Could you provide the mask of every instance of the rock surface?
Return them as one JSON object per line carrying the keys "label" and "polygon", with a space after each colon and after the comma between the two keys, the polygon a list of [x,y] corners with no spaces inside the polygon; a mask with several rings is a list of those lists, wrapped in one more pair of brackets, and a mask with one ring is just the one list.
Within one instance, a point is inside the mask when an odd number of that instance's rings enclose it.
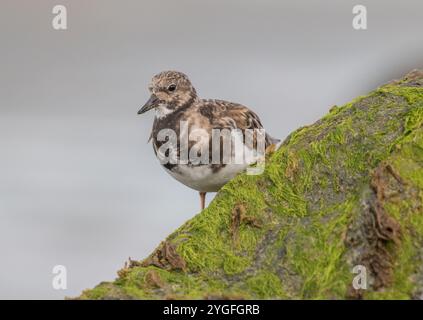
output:
{"label": "rock surface", "polygon": [[[187,222],[163,241],[149,257],[142,261],[130,261],[119,273],[115,282],[104,282],[92,289],[84,291],[79,298],[86,299],[343,299],[353,298],[374,299],[423,299],[423,71],[415,70],[406,75],[403,79],[391,82],[341,107],[334,106],[327,115],[312,125],[303,127],[292,133],[277,151],[268,157],[264,174],[256,176],[241,174],[222,188],[208,208]],[[366,267],[367,289],[354,289],[352,283],[356,275],[352,271],[357,264]]]}

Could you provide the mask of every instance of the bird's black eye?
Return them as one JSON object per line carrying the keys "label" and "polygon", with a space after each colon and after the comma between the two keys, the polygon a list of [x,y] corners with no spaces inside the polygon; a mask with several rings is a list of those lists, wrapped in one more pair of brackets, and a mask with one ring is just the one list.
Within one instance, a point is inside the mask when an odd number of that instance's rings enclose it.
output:
{"label": "bird's black eye", "polygon": [[169,84],[168,91],[174,92],[172,91],[175,91],[176,87],[176,85],[175,84],[171,84],[170,86]]}

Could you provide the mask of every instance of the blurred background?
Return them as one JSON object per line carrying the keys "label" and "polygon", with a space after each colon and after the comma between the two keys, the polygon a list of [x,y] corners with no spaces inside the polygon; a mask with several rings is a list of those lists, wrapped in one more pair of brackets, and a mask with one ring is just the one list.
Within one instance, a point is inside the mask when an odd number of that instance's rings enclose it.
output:
{"label": "blurred background", "polygon": [[[201,97],[225,99],[247,105],[259,114],[268,132],[282,139],[297,127],[315,122],[334,105],[341,105],[414,68],[423,67],[423,1],[363,0],[358,1],[314,0],[259,0],[181,0],[177,1],[101,0],[2,0],[0,8],[0,298],[55,299],[79,295],[82,290],[105,280],[113,280],[127,258],[140,259],[146,257],[170,232],[199,212],[198,194],[174,180],[160,166],[147,142],[153,119],[153,113],[137,117],[138,108],[148,99],[147,85],[154,74],[167,69],[175,69],[188,74]],[[368,29],[359,31],[352,29],[352,7],[357,4],[366,5]],[[66,5],[68,29],[57,31],[52,28],[52,9],[56,4]],[[54,290],[52,268],[59,264],[67,267],[67,290]]]}

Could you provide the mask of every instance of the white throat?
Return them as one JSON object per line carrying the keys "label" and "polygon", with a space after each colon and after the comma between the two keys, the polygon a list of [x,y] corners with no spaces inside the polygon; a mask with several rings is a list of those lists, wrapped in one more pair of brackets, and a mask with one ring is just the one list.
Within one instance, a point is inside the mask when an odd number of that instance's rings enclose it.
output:
{"label": "white throat", "polygon": [[166,117],[166,116],[174,111],[174,109],[171,109],[166,106],[168,105],[163,104],[159,104],[155,109],[157,118],[161,118]]}

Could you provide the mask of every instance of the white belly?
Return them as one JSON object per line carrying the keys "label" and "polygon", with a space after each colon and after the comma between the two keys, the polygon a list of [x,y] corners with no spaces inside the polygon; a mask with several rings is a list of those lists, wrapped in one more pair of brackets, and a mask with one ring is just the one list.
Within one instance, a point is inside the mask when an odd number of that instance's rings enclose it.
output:
{"label": "white belly", "polygon": [[245,164],[228,164],[218,170],[214,170],[208,165],[191,166],[180,164],[170,170],[166,169],[169,174],[177,180],[187,186],[193,189],[204,192],[217,192],[222,186],[235,177],[236,174],[244,170],[249,165]]}

